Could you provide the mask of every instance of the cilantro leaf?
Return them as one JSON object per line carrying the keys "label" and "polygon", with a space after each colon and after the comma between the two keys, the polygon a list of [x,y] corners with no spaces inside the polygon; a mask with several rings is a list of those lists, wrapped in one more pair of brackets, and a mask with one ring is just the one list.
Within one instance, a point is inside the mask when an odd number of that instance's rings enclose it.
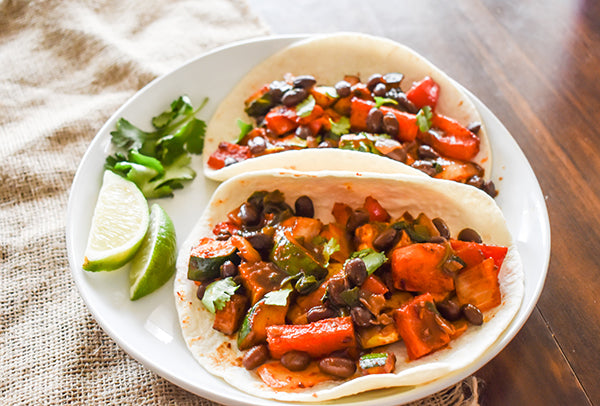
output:
{"label": "cilantro leaf", "polygon": [[163,128],[169,124],[180,115],[188,115],[192,113],[194,109],[188,96],[184,95],[178,98],[171,103],[171,109],[164,112],[159,115],[152,118],[152,124],[155,128],[159,129]]}
{"label": "cilantro leaf", "polygon": [[333,254],[341,249],[340,245],[336,239],[334,238],[330,238],[323,246],[323,255],[325,262],[325,267],[327,267],[330,259]]}
{"label": "cilantro leaf", "polygon": [[370,275],[377,270],[380,266],[384,264],[387,259],[386,254],[382,253],[376,251],[371,248],[367,248],[353,253],[350,258],[361,258],[364,262],[366,266],[368,274]]}
{"label": "cilantro leaf", "polygon": [[329,117],[329,121],[331,124],[331,132],[336,135],[340,136],[346,134],[348,134],[350,130],[350,120],[347,116],[343,116],[337,121],[339,122],[335,122],[330,118]]}
{"label": "cilantro leaf", "polygon": [[375,103],[375,108],[378,108],[385,104],[392,104],[396,105],[399,103],[395,100],[390,98],[379,97],[375,96],[377,97],[374,97]]}
{"label": "cilantro leaf", "polygon": [[432,119],[433,115],[430,106],[425,106],[421,109],[420,109],[416,116],[417,122],[419,129],[422,133],[429,131],[432,125]]}
{"label": "cilantro leaf", "polygon": [[292,291],[291,287],[269,292],[265,294],[264,299],[264,303],[270,305],[283,306],[287,306],[287,299]]}
{"label": "cilantro leaf", "polygon": [[152,124],[156,130],[152,132],[143,131],[123,118],[118,120],[115,131],[111,132],[111,141],[117,149],[116,153],[112,156],[107,157],[105,167],[122,176],[135,182],[147,198],[155,198],[173,195],[173,190],[183,187],[183,182],[194,178],[196,174],[189,166],[191,159],[188,154],[202,154],[206,129],[206,123],[202,120],[195,118],[195,114],[205,106],[208,99],[204,99],[198,109],[194,109],[188,96],[183,95],[171,103],[170,109],[152,118]]}
{"label": "cilantro leaf", "polygon": [[240,119],[237,119],[237,124],[240,129],[240,133],[235,143],[239,143],[253,128],[252,124],[246,123]]}
{"label": "cilantro leaf", "polygon": [[232,276],[224,279],[218,280],[208,285],[202,299],[202,303],[207,310],[214,314],[218,310],[222,310],[235,292],[240,287],[233,281]]}
{"label": "cilantro leaf", "polygon": [[310,95],[307,97],[301,102],[296,106],[296,114],[300,117],[305,117],[309,116],[312,112],[316,104],[316,100],[315,100],[314,96]]}

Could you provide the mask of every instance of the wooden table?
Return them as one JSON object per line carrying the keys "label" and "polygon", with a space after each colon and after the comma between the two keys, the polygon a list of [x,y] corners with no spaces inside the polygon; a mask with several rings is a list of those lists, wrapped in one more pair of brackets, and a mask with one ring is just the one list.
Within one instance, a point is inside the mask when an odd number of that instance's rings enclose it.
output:
{"label": "wooden table", "polygon": [[413,3],[388,0],[358,2],[347,0],[297,0],[293,2],[274,0],[248,0],[255,11],[261,16],[275,34],[356,31],[385,36],[414,48],[470,90],[488,106],[509,130],[527,157],[537,176],[546,200],[551,225],[552,251],[547,279],[536,309],[517,336],[503,351],[475,375],[485,381],[482,405],[600,405],[600,303],[596,298],[600,293],[600,91],[600,2],[592,0],[564,0],[499,2],[492,0],[443,1],[423,0]]}

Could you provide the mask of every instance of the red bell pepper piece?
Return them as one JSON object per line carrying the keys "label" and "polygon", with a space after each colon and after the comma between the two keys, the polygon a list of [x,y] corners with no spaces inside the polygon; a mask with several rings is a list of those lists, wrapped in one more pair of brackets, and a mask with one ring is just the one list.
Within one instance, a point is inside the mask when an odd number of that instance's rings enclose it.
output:
{"label": "red bell pepper piece", "polygon": [[427,76],[420,81],[413,83],[412,87],[406,94],[407,99],[413,103],[419,109],[425,106],[430,106],[432,110],[435,110],[436,105],[439,98],[439,93],[440,89],[438,84],[433,79]]}
{"label": "red bell pepper piece", "polygon": [[312,323],[300,325],[275,325],[267,327],[267,340],[270,352],[273,358],[279,358],[287,352],[294,350],[306,352],[314,358],[320,358],[338,350],[342,350],[356,347],[356,342],[353,325],[351,317],[336,317],[317,321]]}
{"label": "red bell pepper piece", "polygon": [[[455,120],[445,116],[437,114],[433,114],[432,121],[432,126],[433,130],[421,134],[423,142],[430,145],[443,156],[450,158],[466,161],[473,159],[479,151],[480,143],[479,137]],[[436,129],[442,130],[440,132],[434,130]]]}
{"label": "red bell pepper piece", "polygon": [[298,120],[295,110],[284,106],[280,106],[272,109],[265,117],[265,123],[268,129],[278,136],[282,135],[294,130],[298,125],[297,118]]}
{"label": "red bell pepper piece", "polygon": [[374,275],[369,275],[365,280],[361,286],[359,290],[372,294],[379,294],[383,295],[390,291],[385,284],[381,280],[378,276]]}
{"label": "red bell pepper piece", "polygon": [[350,124],[353,131],[367,131],[367,118],[369,111],[376,105],[372,102],[368,101],[355,97],[352,97],[351,101],[350,120]]}
{"label": "red bell pepper piece", "polygon": [[492,258],[496,267],[500,269],[508,250],[508,247],[480,244],[482,243],[471,242],[456,240],[451,240],[450,242],[453,250],[455,251],[455,255],[462,259],[466,264],[467,267],[475,266],[487,258]]}
{"label": "red bell pepper piece", "polygon": [[482,262],[474,266],[461,270],[456,277],[456,292],[459,303],[462,305],[469,303],[478,307],[483,312],[492,309],[501,304],[501,294],[498,280],[496,267],[492,258],[487,258]]}
{"label": "red bell pepper piece", "polygon": [[386,222],[390,220],[390,215],[381,205],[376,199],[371,196],[367,196],[364,203],[364,209],[369,213],[369,217],[371,222],[376,221],[382,222]]}
{"label": "red bell pepper piece", "polygon": [[395,249],[391,255],[392,279],[395,287],[401,290],[417,292],[428,292],[441,295],[446,294],[454,289],[454,281],[452,276],[444,272],[441,266],[443,261],[446,256],[446,248],[444,245],[432,243],[423,243],[421,244],[413,244]]}
{"label": "red bell pepper piece", "polygon": [[454,331],[453,326],[444,320],[436,310],[433,298],[429,293],[427,293],[414,298],[394,312],[394,318],[398,332],[405,343],[409,359],[414,360],[432,352],[444,346],[450,341]]}
{"label": "red bell pepper piece", "polygon": [[211,154],[207,162],[208,166],[213,169],[220,169],[225,166],[225,162],[227,158],[231,158],[237,162],[245,160],[251,157],[251,153],[249,147],[236,144],[228,142],[221,142],[218,147],[218,149]]}
{"label": "red bell pepper piece", "polygon": [[392,113],[396,118],[398,122],[399,126],[398,134],[389,134],[395,137],[404,142],[408,142],[412,141],[417,137],[419,128],[417,122],[416,115],[405,112],[400,111],[390,107],[383,106],[379,108],[384,114],[388,113]]}

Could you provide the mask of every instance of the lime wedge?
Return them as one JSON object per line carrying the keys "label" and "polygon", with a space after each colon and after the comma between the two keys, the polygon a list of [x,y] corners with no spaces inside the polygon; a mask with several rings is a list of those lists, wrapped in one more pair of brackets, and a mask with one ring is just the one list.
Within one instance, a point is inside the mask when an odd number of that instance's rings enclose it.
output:
{"label": "lime wedge", "polygon": [[102,184],[94,212],[89,236],[84,255],[83,269],[90,271],[107,271],[119,268],[129,261],[134,256],[140,245],[148,227],[149,218],[147,201],[137,186],[133,183],[110,171],[105,171]]}
{"label": "lime wedge", "polygon": [[168,214],[157,204],[153,204],[150,211],[150,223],[145,237],[140,248],[133,258],[129,275],[130,289],[130,300],[136,300],[154,291],[166,283],[173,274],[175,270],[176,256],[177,252],[175,228]]}

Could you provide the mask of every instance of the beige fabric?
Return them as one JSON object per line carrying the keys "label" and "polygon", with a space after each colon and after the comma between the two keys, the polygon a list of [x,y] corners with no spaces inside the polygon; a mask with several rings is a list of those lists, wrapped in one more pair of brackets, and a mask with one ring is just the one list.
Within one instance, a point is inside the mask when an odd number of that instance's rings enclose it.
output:
{"label": "beige fabric", "polygon": [[[147,370],[126,354],[100,329],[83,304],[71,278],[65,249],[65,216],[69,189],[77,166],[95,133],[116,109],[149,81],[207,50],[234,40],[266,34],[267,30],[242,0],[100,0],[53,0],[23,1],[0,0],[0,370],[0,404],[80,404],[93,405],[116,404],[146,404],[209,405],[213,403],[190,394]],[[454,404],[465,399],[463,387],[470,388],[466,404],[477,404],[477,382],[468,381],[419,404]]]}

